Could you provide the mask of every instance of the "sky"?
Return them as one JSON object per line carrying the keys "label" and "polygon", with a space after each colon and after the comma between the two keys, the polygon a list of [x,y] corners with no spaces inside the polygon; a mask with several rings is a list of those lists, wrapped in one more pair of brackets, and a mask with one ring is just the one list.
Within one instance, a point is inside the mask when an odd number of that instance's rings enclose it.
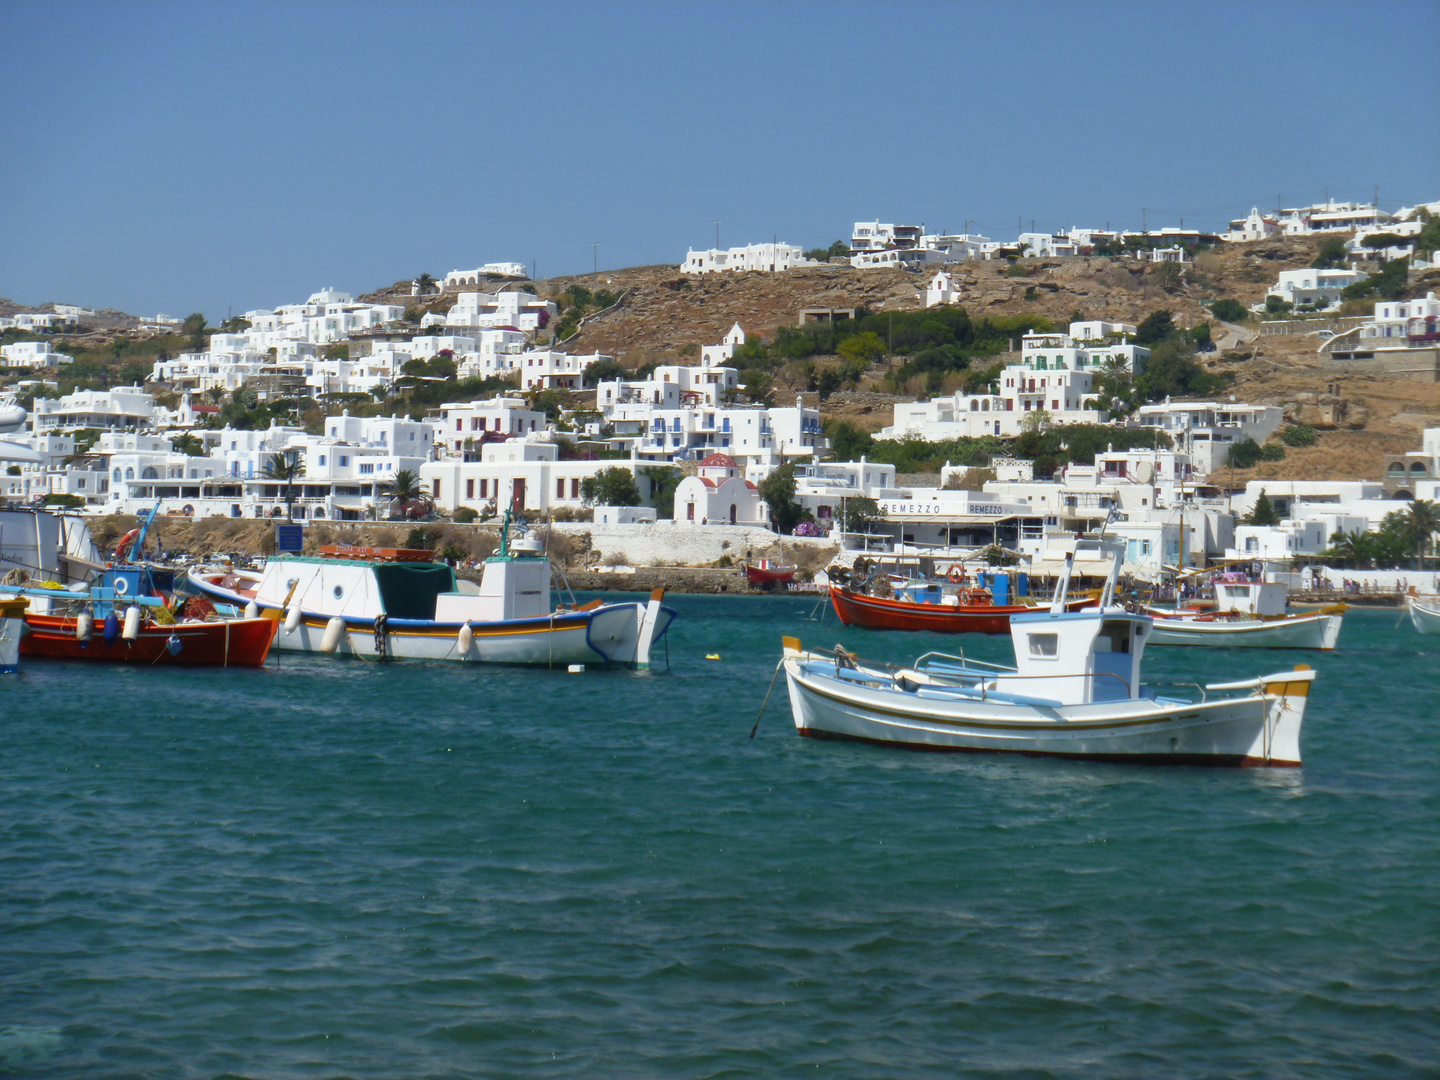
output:
{"label": "sky", "polygon": [[1440,199],[1439,3],[1434,0],[1203,2],[785,3],[450,3],[79,3],[0,0],[6,48],[0,99],[10,130],[0,151],[0,296],[28,306],[60,301],[145,315],[227,314],[297,302],[325,286],[359,294],[406,278],[499,261],[523,261],[544,277],[683,260],[689,247],[723,246],[779,240],[811,248],[849,237],[854,221],[870,219],[1013,240],[1020,220],[1029,228],[1194,226],[1217,230],[1252,207],[1373,198],[1387,209]]}

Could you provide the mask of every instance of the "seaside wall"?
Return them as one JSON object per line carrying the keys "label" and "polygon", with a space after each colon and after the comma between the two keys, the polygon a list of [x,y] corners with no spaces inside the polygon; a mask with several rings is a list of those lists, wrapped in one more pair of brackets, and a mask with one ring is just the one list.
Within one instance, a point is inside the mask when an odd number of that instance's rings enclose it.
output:
{"label": "seaside wall", "polygon": [[684,522],[662,521],[649,524],[607,525],[555,522],[555,532],[577,537],[590,533],[592,550],[601,552],[601,562],[606,563],[623,554],[625,563],[633,566],[670,565],[708,565],[727,555],[738,564],[753,557],[790,560],[802,553],[817,553],[835,549],[836,545],[827,538],[783,537],[763,528],[725,525],[701,525]]}

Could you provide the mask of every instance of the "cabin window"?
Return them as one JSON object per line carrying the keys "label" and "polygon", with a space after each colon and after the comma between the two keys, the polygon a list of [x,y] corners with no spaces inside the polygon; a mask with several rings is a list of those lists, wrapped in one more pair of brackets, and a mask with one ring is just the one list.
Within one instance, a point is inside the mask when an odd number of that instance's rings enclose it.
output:
{"label": "cabin window", "polygon": [[1249,593],[1249,588],[1245,585],[1227,585],[1225,588],[1225,593],[1227,597],[1244,599],[1248,597]]}
{"label": "cabin window", "polygon": [[1032,657],[1056,657],[1058,653],[1058,633],[1046,633],[1034,634],[1027,634],[1029,653]]}
{"label": "cabin window", "polygon": [[333,594],[336,599],[340,599],[343,595],[343,587],[339,585],[336,585],[333,590]]}

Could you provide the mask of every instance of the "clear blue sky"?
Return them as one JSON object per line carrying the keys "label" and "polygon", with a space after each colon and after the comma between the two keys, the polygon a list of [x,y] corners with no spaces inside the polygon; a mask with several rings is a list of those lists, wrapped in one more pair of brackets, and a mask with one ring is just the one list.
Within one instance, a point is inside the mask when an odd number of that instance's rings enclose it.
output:
{"label": "clear blue sky", "polygon": [[499,261],[535,262],[542,277],[590,270],[595,240],[601,269],[682,260],[688,246],[728,245],[778,238],[811,247],[847,236],[854,220],[876,219],[1013,238],[1018,217],[1043,229],[1079,225],[1131,227],[1179,224],[1218,228],[1253,205],[1370,198],[1375,184],[1383,207],[1440,199],[1440,2],[1377,0],[1367,3],[794,3],[34,3],[0,0],[6,47],[0,94],[8,129],[0,159],[0,295],[22,303],[71,302],[141,314],[238,311],[297,301],[325,285],[359,293],[404,277]]}

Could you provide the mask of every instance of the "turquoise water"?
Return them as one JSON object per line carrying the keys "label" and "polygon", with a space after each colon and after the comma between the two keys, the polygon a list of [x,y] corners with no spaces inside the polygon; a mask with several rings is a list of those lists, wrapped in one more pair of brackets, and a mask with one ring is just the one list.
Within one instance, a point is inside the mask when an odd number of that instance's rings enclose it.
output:
{"label": "turquoise water", "polygon": [[567,674],[440,664],[378,665],[283,656],[279,671],[134,670],[39,662],[3,681],[5,766],[0,783],[0,1073],[41,1077],[876,1077],[1435,1076],[1440,1027],[1440,735],[1440,638],[1422,638],[1390,612],[1351,612],[1334,655],[1153,649],[1152,678],[1229,679],[1310,662],[1319,669],[1298,772],[1154,768],[904,752],[797,738],[780,687],[754,741],[748,738],[785,632],[889,662],[960,643],[979,658],[1004,659],[1008,642],[857,631],[806,622],[813,600],[677,596],[669,672]]}

